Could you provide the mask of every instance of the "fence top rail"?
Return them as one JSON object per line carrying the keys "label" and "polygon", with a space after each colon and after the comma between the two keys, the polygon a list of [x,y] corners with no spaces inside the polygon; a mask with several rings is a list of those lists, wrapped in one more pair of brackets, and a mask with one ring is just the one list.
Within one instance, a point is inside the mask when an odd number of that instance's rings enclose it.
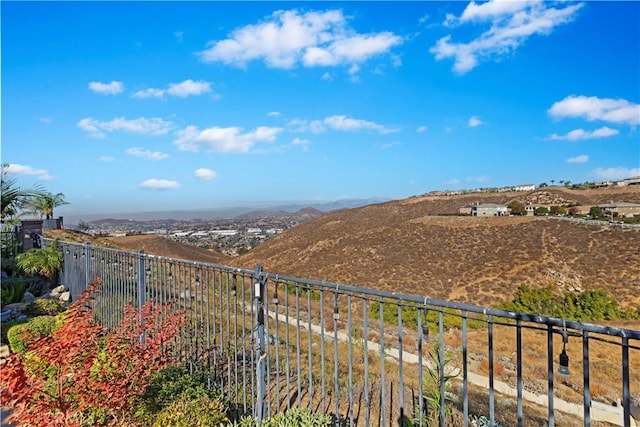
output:
{"label": "fence top rail", "polygon": [[[260,275],[261,280],[279,282],[291,282],[334,293],[355,295],[365,299],[377,302],[387,301],[394,304],[409,305],[430,310],[452,309],[462,313],[473,313],[509,319],[548,325],[560,328],[566,328],[636,340],[640,340],[640,331],[629,329],[574,321],[525,313],[507,311],[493,308],[431,298],[373,289],[344,284],[329,282],[271,273],[262,271]],[[250,276],[254,276],[254,270],[210,263],[200,262],[148,254],[141,251],[137,252],[110,248],[92,246],[88,243],[63,242],[61,243],[82,249],[86,247],[97,248],[104,251],[127,254],[133,256],[141,256],[148,259],[155,259],[168,262],[185,263],[198,267],[211,268],[232,273]],[[47,242],[53,242],[53,239],[42,238]]]}

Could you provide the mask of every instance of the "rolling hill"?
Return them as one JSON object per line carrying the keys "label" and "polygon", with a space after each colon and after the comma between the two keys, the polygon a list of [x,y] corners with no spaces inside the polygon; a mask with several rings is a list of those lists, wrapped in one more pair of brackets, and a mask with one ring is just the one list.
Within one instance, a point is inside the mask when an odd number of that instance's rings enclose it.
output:
{"label": "rolling hill", "polygon": [[269,272],[380,289],[384,290],[485,305],[491,305],[511,299],[519,284],[552,285],[561,290],[607,289],[623,306],[640,305],[640,230],[542,217],[516,217],[480,218],[449,216],[461,206],[471,203],[505,203],[516,198],[524,201],[541,198],[591,205],[612,201],[640,202],[640,188],[628,188],[584,191],[559,188],[548,188],[528,193],[471,194],[460,196],[423,196],[334,212],[288,230],[233,261],[234,265],[251,268],[259,262]]}

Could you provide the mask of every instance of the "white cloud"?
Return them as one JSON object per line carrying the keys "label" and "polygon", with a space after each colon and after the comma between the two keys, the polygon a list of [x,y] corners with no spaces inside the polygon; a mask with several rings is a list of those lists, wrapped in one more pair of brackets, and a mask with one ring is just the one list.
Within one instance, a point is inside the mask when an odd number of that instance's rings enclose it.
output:
{"label": "white cloud", "polygon": [[117,81],[113,81],[109,83],[94,82],[90,82],[88,86],[89,89],[96,93],[106,95],[116,95],[124,91],[124,86],[122,82]]}
{"label": "white cloud", "polygon": [[245,153],[249,151],[255,144],[263,142],[269,143],[274,141],[276,137],[283,129],[276,127],[258,127],[254,131],[246,133],[242,133],[242,128],[236,127],[232,127],[222,128],[217,126],[201,130],[194,126],[189,126],[177,132],[178,137],[173,143],[182,151],[188,151],[197,152],[201,151],[212,152],[230,152]]}
{"label": "white cloud", "polygon": [[126,153],[131,155],[149,160],[155,161],[165,159],[169,157],[169,154],[163,153],[157,151],[153,152],[149,150],[145,150],[139,147],[135,147],[133,148],[129,148],[125,150]]}
{"label": "white cloud", "polygon": [[175,189],[180,187],[180,185],[177,181],[164,179],[158,179],[152,178],[144,181],[140,184],[140,187],[145,189],[162,190]]}
{"label": "white cloud", "polygon": [[617,180],[624,179],[637,176],[640,176],[640,168],[613,167],[609,168],[598,168],[592,171],[591,173],[594,178],[600,180]]}
{"label": "white cloud", "polygon": [[310,141],[305,139],[297,138],[297,137],[292,140],[291,144],[294,145],[302,147],[303,151],[307,151],[310,144]]}
{"label": "white cloud", "polygon": [[154,88],[149,88],[147,89],[142,90],[135,92],[132,96],[132,97],[140,99],[149,98],[163,98],[166,90]]}
{"label": "white cloud", "polygon": [[452,36],[448,35],[438,40],[430,50],[437,60],[453,58],[455,62],[453,68],[456,73],[465,74],[477,66],[480,60],[498,60],[503,56],[516,50],[530,37],[534,35],[549,35],[556,26],[570,22],[584,4],[580,3],[552,7],[550,3],[538,1],[515,1],[492,0],[479,4],[472,1],[465,9],[459,18],[449,14],[444,25],[453,26],[468,23],[479,23],[486,22],[490,23],[490,28],[468,43],[460,43],[452,42]]}
{"label": "white cloud", "polygon": [[43,123],[48,125],[52,123],[53,123],[53,119],[50,117],[42,117],[38,119],[40,120],[39,121]]}
{"label": "white cloud", "polygon": [[184,35],[182,31],[175,31],[173,34],[177,41],[182,42],[184,37]]}
{"label": "white cloud", "polygon": [[576,129],[569,132],[565,135],[561,135],[555,134],[550,135],[549,139],[554,140],[568,140],[572,141],[611,137],[612,136],[619,134],[618,130],[607,127],[603,127],[592,131],[587,131],[583,129]]}
{"label": "white cloud", "polygon": [[362,63],[375,56],[387,53],[392,47],[402,43],[402,38],[389,32],[359,34],[347,25],[347,19],[340,10],[301,13],[295,10],[280,10],[267,17],[260,23],[235,29],[227,39],[208,43],[208,48],[198,54],[204,62],[221,62],[232,66],[245,67],[249,62],[263,59],[268,67],[286,69],[290,69],[300,65],[308,67],[349,65]]}
{"label": "white cloud", "polygon": [[472,116],[468,121],[468,126],[472,127],[476,127],[485,124],[485,123],[476,116]]}
{"label": "white cloud", "polygon": [[102,156],[98,159],[101,161],[106,162],[114,162],[116,159],[114,157],[110,156]]}
{"label": "white cloud", "polygon": [[330,72],[326,72],[321,76],[321,80],[328,81],[333,81],[333,77]]}
{"label": "white cloud", "polygon": [[7,168],[5,169],[7,173],[18,175],[24,175],[35,176],[38,180],[48,181],[54,178],[44,169],[36,169],[32,167],[27,165],[15,164],[9,164]]}
{"label": "white cloud", "polygon": [[214,171],[210,169],[206,168],[199,168],[194,171],[194,175],[196,179],[203,180],[210,180],[216,177],[217,175],[218,174]]}
{"label": "white cloud", "polygon": [[579,156],[569,158],[567,159],[567,163],[584,163],[588,162],[589,158],[589,156],[587,155],[577,155]]}
{"label": "white cloud", "polygon": [[416,132],[421,133],[422,133],[426,132],[428,128],[427,127],[427,126],[422,125],[424,126],[419,126],[416,130]]}
{"label": "white cloud", "polygon": [[372,130],[384,134],[393,133],[398,131],[398,129],[392,129],[376,123],[364,120],[351,118],[343,115],[336,115],[327,117],[322,122],[328,127],[335,130],[348,131]]}
{"label": "white cloud", "polygon": [[568,118],[583,118],[589,121],[599,120],[614,123],[628,124],[634,126],[640,124],[640,104],[634,103],[624,99],[617,99],[579,96],[571,95],[560,101],[554,103],[548,111],[549,116],[557,119]]}
{"label": "white cloud", "polygon": [[183,98],[194,95],[195,96],[205,93],[211,92],[211,83],[204,81],[196,81],[189,79],[179,83],[173,83],[169,84],[169,88],[166,90],[167,94]]}
{"label": "white cloud", "polygon": [[320,120],[315,120],[311,121],[300,119],[292,119],[287,123],[287,127],[294,132],[305,132],[320,133],[325,131],[325,128]]}
{"label": "white cloud", "polygon": [[167,134],[173,128],[173,123],[159,118],[145,118],[141,117],[136,119],[128,120],[123,117],[115,118],[109,121],[101,121],[91,118],[85,118],[79,121],[77,126],[89,133],[89,136],[97,138],[104,138],[107,132],[117,132],[115,131],[137,134],[156,136]]}
{"label": "white cloud", "polygon": [[267,116],[272,117],[280,117],[281,115],[281,113],[277,111],[272,111],[267,113]]}

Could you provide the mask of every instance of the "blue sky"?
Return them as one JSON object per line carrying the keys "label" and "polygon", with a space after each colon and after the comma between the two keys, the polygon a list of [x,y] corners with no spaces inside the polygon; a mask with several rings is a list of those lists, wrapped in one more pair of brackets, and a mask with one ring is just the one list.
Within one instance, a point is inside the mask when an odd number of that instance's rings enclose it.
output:
{"label": "blue sky", "polygon": [[208,208],[375,197],[403,198],[435,190],[488,187],[567,180],[579,182],[640,176],[640,2],[582,2],[494,1],[484,2],[16,2],[2,1],[2,160],[23,183],[39,182],[52,192],[63,192],[70,203],[55,212],[64,215]]}

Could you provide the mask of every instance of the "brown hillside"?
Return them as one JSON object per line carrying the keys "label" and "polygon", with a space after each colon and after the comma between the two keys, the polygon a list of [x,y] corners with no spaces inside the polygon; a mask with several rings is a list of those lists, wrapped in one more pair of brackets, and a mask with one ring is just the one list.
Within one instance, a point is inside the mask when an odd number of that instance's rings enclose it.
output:
{"label": "brown hillside", "polygon": [[89,242],[94,245],[115,248],[124,250],[135,251],[142,249],[149,254],[216,264],[229,264],[230,259],[227,255],[195,246],[185,244],[158,236],[152,235],[142,235],[119,237],[97,237],[84,233],[68,230],[46,230],[44,233],[46,237],[79,243]]}
{"label": "brown hillside", "polygon": [[[234,260],[233,264],[249,268],[260,262],[270,272],[431,297],[485,305],[490,305],[511,299],[516,288],[522,284],[540,285],[549,284],[565,290],[607,289],[625,306],[640,304],[640,230],[546,218],[530,217],[477,218],[430,216],[436,213],[450,213],[452,209],[477,200],[477,196],[453,197],[419,197],[330,213],[310,222],[292,228]],[[591,193],[561,189],[557,191],[583,204],[597,204],[599,200],[612,198],[611,190],[596,190]],[[640,189],[617,193],[613,200],[638,201]],[[513,193],[484,197],[480,202],[512,200]]]}

